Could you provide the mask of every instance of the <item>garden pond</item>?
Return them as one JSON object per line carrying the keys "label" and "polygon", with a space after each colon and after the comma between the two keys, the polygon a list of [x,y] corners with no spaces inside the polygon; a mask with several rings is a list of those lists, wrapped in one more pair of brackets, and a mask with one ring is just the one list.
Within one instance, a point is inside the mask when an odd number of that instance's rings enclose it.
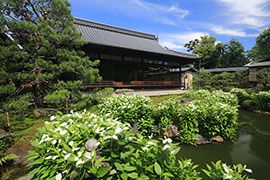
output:
{"label": "garden pond", "polygon": [[200,167],[205,168],[205,163],[210,164],[211,161],[216,162],[217,160],[221,160],[230,164],[235,164],[239,163],[246,164],[248,168],[252,168],[253,173],[249,175],[251,178],[260,179],[268,179],[270,176],[270,115],[249,112],[247,111],[239,111],[239,124],[238,135],[235,141],[233,142],[226,141],[222,144],[193,146],[189,145],[181,145],[181,149],[179,153],[179,158],[190,158],[196,163],[200,165]]}

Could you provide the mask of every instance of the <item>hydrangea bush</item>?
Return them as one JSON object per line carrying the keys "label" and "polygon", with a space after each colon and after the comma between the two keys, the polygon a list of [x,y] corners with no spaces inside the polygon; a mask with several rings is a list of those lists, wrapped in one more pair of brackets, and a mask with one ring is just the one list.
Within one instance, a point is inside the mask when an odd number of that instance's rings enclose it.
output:
{"label": "hydrangea bush", "polygon": [[152,104],[150,98],[142,96],[118,95],[120,96],[113,96],[109,98],[108,98],[102,103],[98,106],[99,112],[99,114],[103,115],[107,115],[120,121],[121,122],[130,123],[128,124],[134,125],[135,123],[139,123],[139,129],[142,133],[146,134],[150,134],[152,131],[154,122],[153,115],[153,109]]}
{"label": "hydrangea bush", "polygon": [[[31,174],[33,179],[84,179],[86,178],[93,179],[167,179],[181,177],[181,179],[192,178],[197,179],[199,173],[195,170],[196,166],[189,160],[181,161],[177,161],[175,156],[180,149],[177,144],[172,143],[172,139],[156,140],[146,138],[138,134],[137,136],[130,132],[130,125],[106,117],[102,117],[92,114],[84,112],[85,113],[74,113],[56,117],[52,116],[50,122],[46,122],[44,127],[38,133],[36,140],[33,141],[33,150],[29,153],[30,166],[32,170]],[[89,146],[93,147],[89,150]]]}
{"label": "hydrangea bush", "polygon": [[[173,143],[170,138],[156,140],[140,135],[131,133],[130,126],[128,123],[124,123],[102,116],[98,116],[94,114],[84,112],[82,113],[73,113],[61,116],[52,116],[49,122],[46,122],[44,127],[40,129],[35,140],[33,142],[33,149],[29,155],[31,172],[30,174],[32,179],[54,179],[58,180],[65,179],[121,179],[125,180],[130,179],[146,180],[155,179],[201,179],[197,170],[198,166],[193,164],[191,160],[177,160],[176,155],[180,149],[178,144]],[[243,172],[236,169],[232,169],[233,173],[231,173],[232,177],[239,177]],[[226,171],[219,174],[219,178],[223,178]],[[206,174],[209,174],[206,169]]]}

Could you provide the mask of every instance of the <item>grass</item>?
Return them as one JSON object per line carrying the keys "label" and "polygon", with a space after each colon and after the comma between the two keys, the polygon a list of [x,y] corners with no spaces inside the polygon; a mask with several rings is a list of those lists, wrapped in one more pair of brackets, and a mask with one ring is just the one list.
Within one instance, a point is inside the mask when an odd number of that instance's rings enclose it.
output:
{"label": "grass", "polygon": [[9,164],[6,165],[2,174],[0,177],[0,179],[16,179],[27,174],[30,171],[27,167],[27,155],[29,151],[32,147],[31,142],[37,132],[37,129],[43,126],[45,120],[49,119],[47,118],[42,118],[36,119],[34,120],[30,118],[25,118],[27,119],[22,119],[21,122],[16,122],[12,128],[15,133],[14,143],[11,147],[7,149],[7,153],[10,154],[16,154],[17,158],[15,159],[15,163],[9,166],[8,167]]}
{"label": "grass", "polygon": [[158,106],[159,104],[172,98],[174,99],[178,98],[176,99],[182,99],[183,95],[182,95],[172,94],[174,95],[169,95],[155,96],[150,97],[153,102],[154,107],[155,106]]}

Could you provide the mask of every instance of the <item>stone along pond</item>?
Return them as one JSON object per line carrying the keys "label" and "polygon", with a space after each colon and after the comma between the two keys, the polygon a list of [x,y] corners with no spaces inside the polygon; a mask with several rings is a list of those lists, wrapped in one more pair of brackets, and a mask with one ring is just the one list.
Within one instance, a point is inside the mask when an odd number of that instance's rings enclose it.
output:
{"label": "stone along pond", "polygon": [[239,163],[246,164],[248,168],[252,168],[253,172],[250,176],[251,178],[262,179],[270,179],[270,115],[261,114],[244,111],[239,111],[239,123],[238,136],[234,142],[225,142],[221,144],[217,144],[213,145],[210,144],[206,145],[195,146],[187,145],[181,145],[181,149],[179,154],[179,158],[190,158],[196,163],[200,165],[200,167],[205,168],[205,163],[210,164],[211,161],[215,162],[220,159],[228,164],[235,164]]}

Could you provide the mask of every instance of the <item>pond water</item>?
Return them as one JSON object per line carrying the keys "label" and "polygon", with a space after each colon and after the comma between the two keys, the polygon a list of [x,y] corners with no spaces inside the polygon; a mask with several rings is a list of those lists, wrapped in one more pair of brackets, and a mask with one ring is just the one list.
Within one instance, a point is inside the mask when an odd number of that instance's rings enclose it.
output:
{"label": "pond water", "polygon": [[239,116],[239,124],[238,135],[236,140],[232,142],[225,142],[221,144],[209,145],[202,145],[197,147],[188,145],[181,145],[181,149],[179,154],[179,158],[191,158],[195,163],[200,165],[201,168],[205,168],[205,163],[210,164],[211,160],[215,162],[219,159],[229,164],[235,164],[239,163],[246,164],[248,168],[252,168],[253,172],[250,176],[251,178],[262,179],[270,179],[270,115],[261,114],[244,111],[240,111]]}

